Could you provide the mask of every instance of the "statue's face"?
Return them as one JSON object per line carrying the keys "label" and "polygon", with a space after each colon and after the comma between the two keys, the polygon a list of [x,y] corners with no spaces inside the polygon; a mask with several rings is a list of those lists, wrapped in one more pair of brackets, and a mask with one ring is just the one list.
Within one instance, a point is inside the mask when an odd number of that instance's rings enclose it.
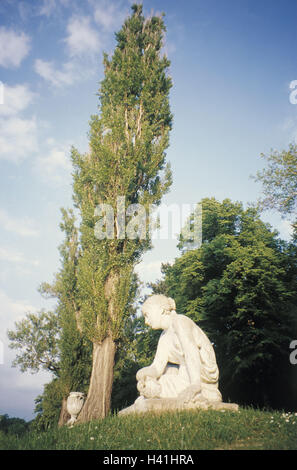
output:
{"label": "statue's face", "polygon": [[145,320],[145,324],[150,326],[153,329],[158,329],[162,328],[161,319],[162,309],[157,305],[147,305],[149,306],[144,305],[142,309],[142,312],[144,316]]}

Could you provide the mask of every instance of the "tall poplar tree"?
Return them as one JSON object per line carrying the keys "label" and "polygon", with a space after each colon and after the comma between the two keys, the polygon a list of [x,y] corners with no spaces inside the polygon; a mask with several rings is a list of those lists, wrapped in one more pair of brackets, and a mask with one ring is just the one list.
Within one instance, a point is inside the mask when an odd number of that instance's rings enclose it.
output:
{"label": "tall poplar tree", "polygon": [[[105,75],[99,90],[99,113],[91,117],[89,139],[89,152],[83,155],[73,148],[72,155],[74,170],[74,201],[81,214],[80,234],[81,254],[78,262],[77,279],[79,306],[77,317],[79,328],[93,344],[93,364],[87,399],[78,419],[82,422],[105,417],[109,410],[113,378],[114,355],[123,330],[124,321],[129,314],[133,270],[143,252],[151,248],[149,224],[145,223],[149,207],[159,205],[163,195],[171,186],[171,173],[169,165],[165,162],[172,120],[169,104],[169,92],[172,82],[168,74],[169,61],[162,53],[162,45],[165,28],[162,16],[144,19],[141,5],[133,5],[132,13],[116,36],[117,43],[112,57],[104,56],[104,67]],[[96,226],[104,224],[104,219],[106,223],[106,236],[96,234]],[[112,222],[101,210],[108,205],[113,211]]]}

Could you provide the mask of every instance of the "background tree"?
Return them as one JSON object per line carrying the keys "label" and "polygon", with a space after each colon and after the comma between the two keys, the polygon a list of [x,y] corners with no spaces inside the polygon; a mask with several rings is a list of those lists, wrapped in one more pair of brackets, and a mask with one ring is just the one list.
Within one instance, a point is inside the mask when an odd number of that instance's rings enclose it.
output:
{"label": "background tree", "polygon": [[77,277],[76,273],[79,255],[78,231],[75,225],[75,217],[72,210],[61,209],[62,217],[60,227],[65,237],[63,242],[59,248],[61,264],[61,268],[55,276],[53,283],[43,283],[39,290],[44,297],[57,299],[57,305],[53,312],[42,311],[36,314],[28,313],[25,318],[15,324],[15,330],[8,331],[8,336],[11,348],[18,349],[19,353],[13,363],[15,366],[19,366],[22,372],[29,370],[34,373],[42,369],[52,372],[54,377],[51,383],[45,385],[43,394],[36,399],[36,410],[38,414],[35,422],[39,429],[44,429],[57,424],[58,420],[60,425],[65,424],[69,416],[66,409],[66,400],[70,391],[77,390],[87,392],[91,368],[91,344],[81,333],[77,324],[78,305],[77,294]]}
{"label": "background tree", "polygon": [[[161,57],[162,40],[165,29],[162,17],[144,18],[141,5],[133,5],[133,12],[116,35],[117,44],[112,58],[104,55],[105,76],[99,91],[100,104],[99,114],[91,117],[89,153],[82,155],[74,148],[72,154],[74,169],[74,200],[81,217],[80,233],[81,253],[78,262],[78,287],[79,299],[78,322],[83,335],[93,343],[93,364],[87,399],[78,419],[81,422],[104,417],[109,412],[116,347],[122,336],[125,320],[128,316],[133,295],[133,270],[142,253],[151,247],[148,225],[142,223],[143,219],[135,223],[135,211],[141,216],[140,204],[147,211],[151,205],[158,205],[171,183],[171,174],[169,166],[165,164],[165,150],[168,145],[172,118],[169,107],[169,91],[172,83],[166,72],[170,64],[165,56]],[[99,214],[97,207],[105,203],[113,208],[114,219],[105,236],[95,236],[95,225],[102,224],[102,219],[97,220],[94,214]],[[126,218],[124,225],[127,230],[123,233],[122,217]],[[122,204],[119,210],[119,196]]]}
{"label": "background tree", "polygon": [[[262,183],[263,187],[264,197],[259,202],[259,206],[261,210],[270,209],[276,209],[284,216],[292,215],[296,218],[297,208],[297,144],[290,144],[288,150],[284,150],[280,152],[276,151],[271,152],[269,155],[261,154],[261,157],[265,159],[268,165],[262,170],[257,172],[255,180]],[[297,229],[297,220],[293,220],[293,227],[296,234]]]}
{"label": "background tree", "polygon": [[[66,409],[66,401],[68,396],[71,391],[79,391],[87,393],[91,368],[91,355],[92,347],[91,342],[83,335],[78,323],[79,305],[77,278],[77,273],[80,251],[78,230],[76,226],[76,219],[72,210],[68,210],[62,209],[62,220],[60,227],[64,234],[64,241],[59,248],[61,259],[61,268],[55,278],[55,281],[52,286],[42,285],[43,291],[56,297],[58,301],[57,306],[57,315],[59,319],[60,333],[59,345],[60,351],[60,356],[59,389],[56,385],[54,389],[59,390],[62,395],[62,406],[59,421],[59,425],[63,425],[70,418]],[[50,396],[48,392],[45,396]],[[46,408],[45,403],[42,408]]]}
{"label": "background tree", "polygon": [[59,373],[59,348],[58,344],[59,338],[59,329],[58,318],[55,312],[42,310],[36,314],[28,312],[25,318],[15,323],[15,330],[9,330],[7,334],[10,341],[10,348],[19,350],[20,351],[12,363],[14,367],[19,366],[22,372],[29,370],[33,373],[43,369],[52,372],[57,376]]}
{"label": "background tree", "polygon": [[20,418],[14,418],[16,417],[11,418],[6,414],[4,415],[0,415],[0,433],[3,432],[6,434],[11,434],[15,435],[20,436],[26,432],[29,428],[29,423],[24,420]]}
{"label": "background tree", "polygon": [[[204,199],[202,203],[203,215],[203,243],[199,249],[187,251],[176,259],[174,263],[163,267],[164,277],[161,284],[156,286],[175,299],[178,311],[189,316],[206,331],[214,345],[220,372],[220,386],[225,400],[229,399],[241,403],[281,407],[296,406],[296,374],[289,362],[290,343],[296,336],[296,307],[297,267],[296,246],[279,240],[268,224],[264,224],[260,219],[257,210],[251,208],[244,210],[241,203],[233,203],[229,200],[225,200],[221,203],[213,199]],[[183,248],[182,240],[179,247]]]}
{"label": "background tree", "polygon": [[[45,384],[43,388],[43,393],[35,398],[35,407],[34,411],[36,414],[35,418],[30,422],[30,429],[38,432],[42,432],[52,428],[56,428],[59,421],[63,415],[61,412],[61,403],[63,403],[64,393],[64,388],[62,382],[59,378],[55,377],[51,382]],[[67,415],[68,420],[71,417]]]}

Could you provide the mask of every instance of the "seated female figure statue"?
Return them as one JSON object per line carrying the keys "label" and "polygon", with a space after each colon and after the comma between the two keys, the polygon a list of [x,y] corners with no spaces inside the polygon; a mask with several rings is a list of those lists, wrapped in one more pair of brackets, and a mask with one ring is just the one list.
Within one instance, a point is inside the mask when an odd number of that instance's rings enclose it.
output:
{"label": "seated female figure statue", "polygon": [[222,402],[222,396],[218,389],[218,381],[219,373],[213,348],[209,340],[203,331],[188,317],[176,313],[174,300],[163,295],[153,295],[144,302],[142,309],[146,324],[155,329],[162,329],[154,361],[150,366],[140,369],[136,376],[138,382],[137,387],[142,398],[176,398],[180,403],[195,402]]}

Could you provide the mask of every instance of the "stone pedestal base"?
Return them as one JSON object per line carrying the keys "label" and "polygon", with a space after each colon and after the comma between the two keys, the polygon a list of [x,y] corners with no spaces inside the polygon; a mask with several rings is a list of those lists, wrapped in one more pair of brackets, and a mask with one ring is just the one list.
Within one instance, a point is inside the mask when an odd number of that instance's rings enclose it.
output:
{"label": "stone pedestal base", "polygon": [[219,410],[225,410],[238,411],[239,407],[237,404],[231,403],[224,403],[220,401],[214,402],[204,400],[192,402],[187,403],[183,402],[177,398],[145,398],[141,396],[134,402],[134,404],[122,410],[118,414],[121,416],[133,413],[142,413],[151,411],[158,412],[173,410],[180,410],[201,409],[206,410],[210,409]]}

